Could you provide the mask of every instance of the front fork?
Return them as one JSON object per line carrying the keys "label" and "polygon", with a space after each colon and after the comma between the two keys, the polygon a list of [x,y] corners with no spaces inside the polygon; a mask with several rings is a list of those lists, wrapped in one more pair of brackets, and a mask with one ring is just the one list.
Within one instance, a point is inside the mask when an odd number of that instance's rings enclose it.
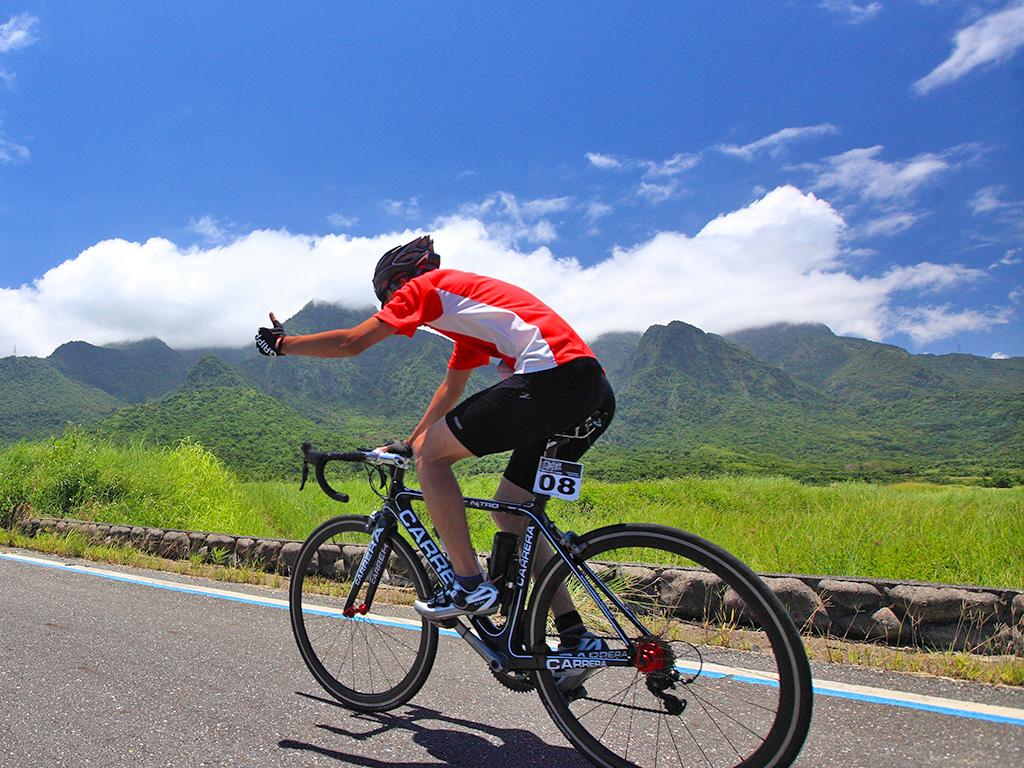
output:
{"label": "front fork", "polygon": [[[397,528],[393,517],[378,512],[369,519],[367,529],[372,535],[352,580],[352,584],[343,609],[343,614],[348,618],[368,613],[371,607],[378,587],[391,554],[390,534]],[[362,602],[357,607],[356,600],[363,585],[368,582],[366,594]]]}

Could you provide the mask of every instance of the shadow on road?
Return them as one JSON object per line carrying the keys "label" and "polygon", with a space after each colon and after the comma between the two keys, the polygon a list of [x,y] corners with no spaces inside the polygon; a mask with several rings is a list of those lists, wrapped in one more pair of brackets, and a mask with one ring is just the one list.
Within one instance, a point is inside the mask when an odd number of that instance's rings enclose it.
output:
{"label": "shadow on road", "polygon": [[[312,752],[342,761],[346,764],[371,768],[436,768],[438,762],[383,760],[345,751],[345,739],[372,745],[373,738],[398,729],[409,731],[413,743],[426,750],[430,756],[450,766],[506,765],[569,768],[588,766],[572,748],[549,745],[528,730],[496,727],[445,715],[435,710],[413,705],[407,705],[395,713],[350,713],[346,727],[322,724],[316,726],[333,736],[342,737],[333,743],[313,744],[287,739],[278,742],[280,748]],[[298,692],[300,696],[338,707],[338,702]]]}

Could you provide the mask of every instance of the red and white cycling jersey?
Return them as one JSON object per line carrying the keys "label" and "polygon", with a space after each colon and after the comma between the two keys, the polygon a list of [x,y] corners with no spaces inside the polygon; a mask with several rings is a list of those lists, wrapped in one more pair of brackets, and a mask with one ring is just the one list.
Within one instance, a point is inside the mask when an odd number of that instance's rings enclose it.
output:
{"label": "red and white cycling jersey", "polygon": [[411,337],[418,327],[425,325],[453,340],[455,345],[449,364],[449,368],[465,370],[487,365],[491,357],[501,359],[516,373],[530,373],[554,368],[577,358],[594,357],[593,352],[564,319],[536,297],[523,289],[493,278],[451,269],[436,269],[414,278],[401,287],[375,317],[396,329],[398,333]]}

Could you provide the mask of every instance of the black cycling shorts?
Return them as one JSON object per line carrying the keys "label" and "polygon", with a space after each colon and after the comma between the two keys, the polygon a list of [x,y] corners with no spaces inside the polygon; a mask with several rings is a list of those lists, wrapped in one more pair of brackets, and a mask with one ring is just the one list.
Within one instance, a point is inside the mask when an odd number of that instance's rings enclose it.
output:
{"label": "black cycling shorts", "polygon": [[547,440],[552,435],[571,431],[598,409],[605,414],[601,427],[585,438],[571,440],[558,448],[557,457],[572,461],[577,461],[608,426],[615,412],[615,396],[599,363],[594,358],[578,358],[558,367],[534,373],[512,375],[503,381],[468,398],[447,414],[446,421],[456,438],[474,455],[480,456],[514,450],[504,473],[505,478],[521,488],[532,490],[539,460],[545,449]]}

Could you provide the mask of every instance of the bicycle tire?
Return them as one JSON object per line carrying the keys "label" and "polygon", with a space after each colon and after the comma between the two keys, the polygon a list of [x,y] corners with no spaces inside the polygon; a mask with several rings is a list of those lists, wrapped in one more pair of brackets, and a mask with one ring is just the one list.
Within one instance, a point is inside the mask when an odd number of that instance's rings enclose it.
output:
{"label": "bicycle tire", "polygon": [[[538,693],[555,724],[576,748],[595,765],[615,767],[704,765],[767,768],[788,766],[798,757],[811,721],[812,695],[810,667],[797,628],[779,600],[752,570],[724,550],[690,533],[658,525],[622,524],[598,529],[578,538],[578,562],[586,562],[604,583],[649,628],[660,645],[671,650],[665,670],[647,675],[637,667],[600,667],[574,691],[560,692],[553,671],[537,671]],[[603,638],[611,650],[625,647],[563,560],[554,558],[537,580],[527,617],[528,641],[536,654],[556,645],[550,604],[560,583],[566,582],[590,632]],[[641,633],[616,608],[613,612],[633,643]],[[667,691],[675,705],[654,693],[673,673],[678,677]],[[625,554],[626,563],[610,564]]]}
{"label": "bicycle tire", "polygon": [[[397,607],[387,601],[409,603],[416,597],[426,599],[432,592],[429,576],[409,544],[395,532],[388,537],[391,553],[385,573],[394,581],[408,582],[408,587],[380,586],[369,614],[346,618],[341,612],[350,587],[343,581],[359,562],[359,549],[350,550],[346,558],[344,547],[365,545],[369,540],[365,516],[338,516],[323,523],[304,542],[297,557],[289,590],[289,611],[293,633],[303,659],[315,679],[333,697],[350,709],[366,712],[384,712],[408,702],[420,690],[431,670],[438,646],[438,627],[425,621],[409,608]],[[313,559],[327,543],[338,545],[340,550],[323,550],[325,562],[337,553],[334,565],[325,569],[319,561],[313,566]],[[330,577],[323,576],[324,570],[333,571]],[[367,585],[360,590],[365,597]]]}

